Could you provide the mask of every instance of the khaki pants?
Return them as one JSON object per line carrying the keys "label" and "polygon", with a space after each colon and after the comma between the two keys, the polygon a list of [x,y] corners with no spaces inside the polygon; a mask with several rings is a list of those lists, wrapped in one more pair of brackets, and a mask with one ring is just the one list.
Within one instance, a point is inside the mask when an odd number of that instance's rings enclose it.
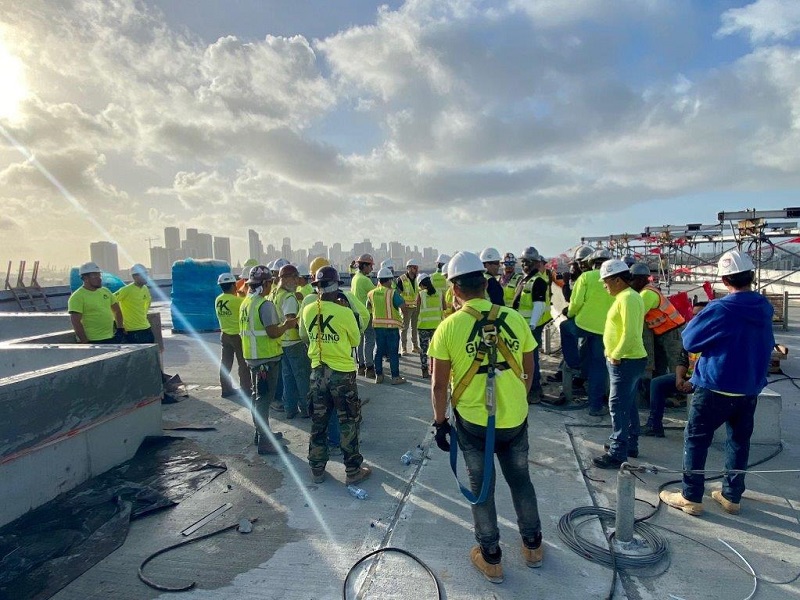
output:
{"label": "khaki pants", "polygon": [[402,351],[406,352],[408,347],[407,344],[407,334],[410,324],[411,328],[411,341],[413,349],[419,349],[417,330],[417,323],[419,312],[419,307],[410,308],[406,306],[402,306],[401,308],[403,324],[402,322],[401,345]]}

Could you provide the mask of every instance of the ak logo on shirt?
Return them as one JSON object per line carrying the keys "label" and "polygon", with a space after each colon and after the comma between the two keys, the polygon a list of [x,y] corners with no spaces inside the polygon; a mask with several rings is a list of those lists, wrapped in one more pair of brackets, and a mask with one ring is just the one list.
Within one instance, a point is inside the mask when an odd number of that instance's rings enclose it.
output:
{"label": "ak logo on shirt", "polygon": [[217,313],[222,316],[231,316],[232,312],[228,305],[229,300],[219,300],[216,304]]}
{"label": "ak logo on shirt", "polygon": [[[505,320],[507,313],[500,312],[493,323],[497,329],[499,335],[511,352],[517,352],[520,347],[520,343],[515,334]],[[477,354],[478,348],[481,342],[481,332],[482,324],[476,321],[469,335],[467,343],[465,347],[465,352],[473,357]],[[488,316],[488,311],[483,311],[484,316]]]}
{"label": "ak logo on shirt", "polygon": [[309,338],[315,341],[319,338],[323,342],[331,342],[336,343],[340,341],[340,337],[331,324],[334,315],[325,316],[320,314],[311,321],[308,330]]}

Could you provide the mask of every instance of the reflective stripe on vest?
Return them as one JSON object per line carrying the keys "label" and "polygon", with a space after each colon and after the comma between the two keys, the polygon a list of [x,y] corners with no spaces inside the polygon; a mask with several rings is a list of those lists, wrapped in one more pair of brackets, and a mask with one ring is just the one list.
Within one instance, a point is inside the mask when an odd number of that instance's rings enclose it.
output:
{"label": "reflective stripe on vest", "polygon": [[402,328],[402,323],[400,313],[393,303],[394,291],[395,290],[380,286],[368,292],[368,298],[371,306],[373,321],[373,327],[378,328]]}
{"label": "reflective stripe on vest", "polygon": [[416,306],[417,289],[414,287],[414,283],[408,275],[405,274],[398,278],[402,283],[403,288],[400,294],[408,308],[415,308]]}
{"label": "reflective stripe on vest", "polygon": [[648,285],[644,288],[658,294],[660,301],[659,306],[648,311],[645,316],[645,323],[654,335],[661,335],[678,327],[685,323],[685,319],[669,300],[655,286]]}
{"label": "reflective stripe on vest", "polygon": [[[275,298],[274,302],[280,321],[286,320],[282,308],[283,304],[287,297],[294,296],[294,292],[291,292],[283,288],[279,288],[275,294]],[[281,339],[287,342],[295,342],[300,341],[299,331],[297,328],[293,328],[286,331],[283,335]]]}
{"label": "reflective stripe on vest", "polygon": [[541,326],[553,319],[549,310],[551,293],[550,288],[550,281],[547,273],[538,272],[538,273],[526,281],[523,286],[523,293],[520,294],[520,299],[518,311],[529,323],[533,310],[534,302],[532,298],[532,288],[536,279],[541,279],[546,283],[545,301],[544,299],[545,310],[538,320],[536,326]]}
{"label": "reflective stripe on vest", "polygon": [[507,283],[503,288],[504,303],[508,307],[512,307],[514,298],[515,296],[516,286],[519,280],[523,275],[515,272],[509,279]]}
{"label": "reflective stripe on vest", "polygon": [[442,300],[442,295],[439,291],[430,296],[426,291],[420,291],[420,307],[417,325],[418,329],[433,330],[443,321]]}
{"label": "reflective stripe on vest", "polygon": [[259,314],[261,305],[266,301],[266,297],[250,295],[243,301],[240,311],[240,333],[243,343],[243,354],[245,359],[266,359],[278,356],[282,353],[280,342],[269,337],[260,319]]}

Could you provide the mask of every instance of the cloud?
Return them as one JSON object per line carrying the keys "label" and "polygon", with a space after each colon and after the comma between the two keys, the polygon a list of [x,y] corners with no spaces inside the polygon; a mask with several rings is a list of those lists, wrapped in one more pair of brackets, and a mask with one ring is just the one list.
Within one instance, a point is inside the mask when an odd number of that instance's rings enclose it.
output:
{"label": "cloud", "polygon": [[747,35],[753,44],[787,40],[797,35],[800,30],[800,4],[794,0],[759,0],[741,8],[734,8],[726,11],[721,15],[722,24],[717,33],[720,37],[741,33]]}

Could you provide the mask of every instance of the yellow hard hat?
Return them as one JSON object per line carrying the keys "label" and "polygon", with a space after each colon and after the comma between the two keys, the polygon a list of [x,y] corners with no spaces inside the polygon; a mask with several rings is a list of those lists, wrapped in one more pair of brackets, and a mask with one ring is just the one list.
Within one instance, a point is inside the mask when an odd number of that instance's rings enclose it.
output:
{"label": "yellow hard hat", "polygon": [[326,258],[322,257],[317,257],[310,262],[309,268],[311,275],[315,275],[317,271],[321,268],[325,266],[330,266],[330,262]]}

